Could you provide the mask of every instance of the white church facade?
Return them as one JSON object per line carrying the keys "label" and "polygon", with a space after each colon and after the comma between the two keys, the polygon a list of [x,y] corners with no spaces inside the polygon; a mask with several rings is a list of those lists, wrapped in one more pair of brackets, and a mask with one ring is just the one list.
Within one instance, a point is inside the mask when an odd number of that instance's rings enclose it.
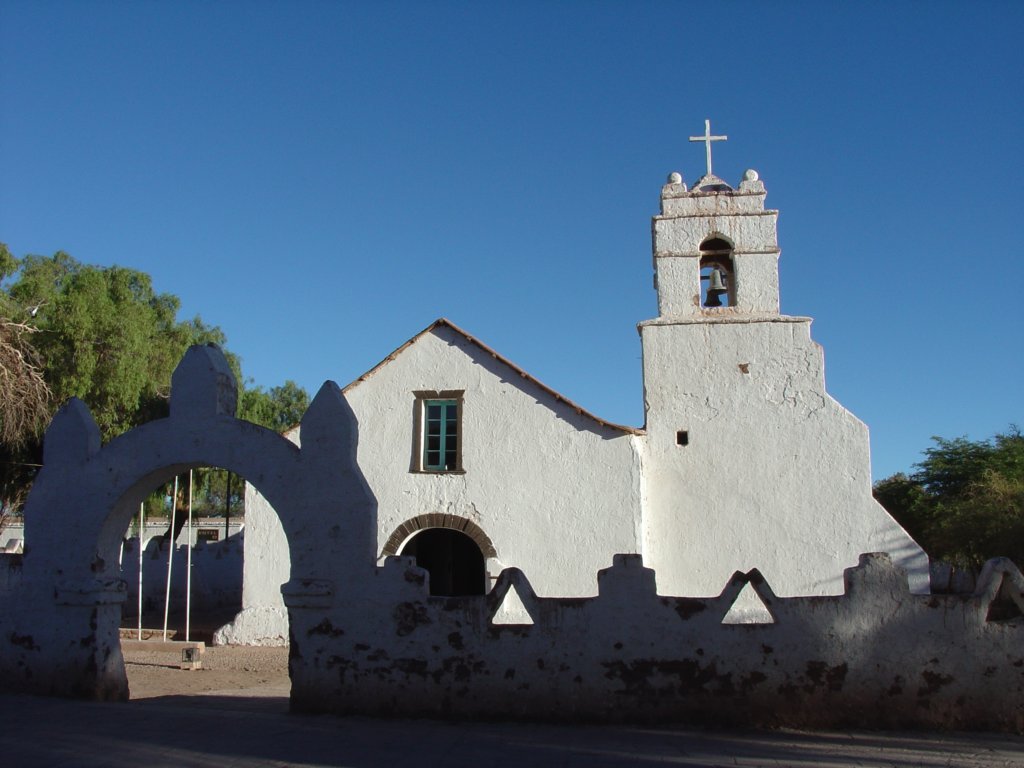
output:
{"label": "white church facade", "polygon": [[[429,572],[432,595],[485,593],[504,567],[520,568],[540,596],[589,596],[597,593],[597,571],[610,565],[614,554],[637,553],[655,572],[660,595],[716,596],[734,572],[758,568],[775,593],[783,596],[841,594],[843,572],[865,552],[886,552],[906,570],[913,592],[928,592],[928,562],[924,551],[872,497],[867,427],[826,393],[822,349],[810,338],[810,318],[780,314],[776,211],[765,208],[765,186],[751,170],[735,189],[711,173],[709,152],[708,173],[689,189],[675,173],[661,191],[661,213],[653,218],[653,253],[658,315],[639,324],[643,361],[645,424],[639,428],[611,424],[583,410],[448,321],[436,321],[342,391],[358,420],[357,462],[377,502],[378,556],[410,555]],[[247,487],[242,613],[218,633],[217,642],[272,643],[287,639],[287,620],[279,589],[289,578],[288,549],[275,513],[253,488]]]}

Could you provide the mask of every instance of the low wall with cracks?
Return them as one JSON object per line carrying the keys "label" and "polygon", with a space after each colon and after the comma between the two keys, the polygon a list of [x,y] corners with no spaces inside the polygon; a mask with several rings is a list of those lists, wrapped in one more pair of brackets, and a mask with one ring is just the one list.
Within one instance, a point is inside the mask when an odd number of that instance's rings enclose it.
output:
{"label": "low wall with cracks", "polygon": [[[756,571],[736,574],[717,598],[666,597],[656,594],[654,572],[643,567],[639,555],[623,556],[599,575],[599,597],[583,599],[538,599],[521,571],[506,570],[489,596],[468,598],[429,598],[423,572],[408,558],[392,558],[364,581],[336,593],[330,606],[322,584],[318,600],[294,594],[289,602],[292,625],[291,652],[292,708],[300,711],[467,718],[513,718],[595,721],[651,721],[800,727],[945,728],[1024,730],[1024,653],[1021,611],[1024,606],[1024,581],[1019,570],[1005,558],[989,562],[974,596],[910,595],[906,577],[885,555],[867,555],[845,574],[846,594],[834,597],[777,598]],[[722,620],[748,583],[772,615],[759,624],[727,624]],[[534,623],[521,625],[495,624],[492,620],[509,591],[514,589]]]}
{"label": "low wall with cracks", "polygon": [[[174,373],[170,417],[143,425],[101,447],[97,427],[83,404],[75,400],[61,409],[45,435],[43,466],[27,503],[25,554],[0,559],[0,691],[124,700],[130,695],[117,631],[127,590],[117,566],[119,545],[139,502],[154,486],[193,466],[219,466],[244,476],[274,504],[288,541],[292,574],[282,590],[290,625],[291,704],[295,711],[468,718],[479,717],[611,721],[662,721],[802,727],[932,727],[1024,730],[1024,577],[1009,560],[988,562],[973,595],[911,595],[905,573],[881,555],[867,555],[846,574],[844,595],[779,599],[756,571],[735,575],[715,599],[658,596],[654,574],[636,555],[621,555],[600,575],[595,598],[538,598],[520,570],[505,570],[489,595],[463,598],[430,597],[426,572],[400,556],[376,568],[377,503],[355,461],[359,425],[338,387],[325,383],[302,420],[302,448],[269,431],[235,418],[236,385],[222,354],[214,347],[193,347]],[[734,607],[763,623],[735,624]],[[505,611],[514,591],[520,605]]]}

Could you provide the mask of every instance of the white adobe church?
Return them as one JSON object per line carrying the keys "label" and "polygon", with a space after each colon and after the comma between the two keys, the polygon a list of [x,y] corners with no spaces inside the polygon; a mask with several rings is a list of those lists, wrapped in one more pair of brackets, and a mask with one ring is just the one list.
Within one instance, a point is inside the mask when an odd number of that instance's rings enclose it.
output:
{"label": "white adobe church", "polygon": [[[655,572],[660,595],[716,596],[734,572],[757,568],[780,596],[840,594],[843,572],[867,552],[886,552],[906,570],[913,592],[928,592],[928,560],[922,549],[872,497],[867,427],[825,392],[822,348],[810,338],[811,319],[780,314],[776,210],[765,209],[765,186],[751,170],[735,189],[711,173],[711,132],[708,123],[704,135],[708,172],[689,188],[675,172],[661,190],[661,213],[653,218],[653,256],[658,315],[640,323],[646,424],[641,428],[618,426],[586,412],[447,320],[439,319],[342,390],[359,423],[358,463],[377,502],[378,556],[411,555],[429,572],[432,595],[482,594],[505,567],[519,567],[540,596],[595,596],[598,573],[619,553],[638,553]],[[247,490],[242,613],[218,634],[218,643],[273,643],[287,640],[287,619],[279,589],[290,576],[285,534],[267,502],[250,486]]]}

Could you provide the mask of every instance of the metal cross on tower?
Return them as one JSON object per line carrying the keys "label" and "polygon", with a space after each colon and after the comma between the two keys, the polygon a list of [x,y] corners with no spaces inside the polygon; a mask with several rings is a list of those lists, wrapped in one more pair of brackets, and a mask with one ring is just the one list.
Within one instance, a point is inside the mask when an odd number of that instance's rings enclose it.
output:
{"label": "metal cross on tower", "polygon": [[728,139],[726,135],[717,136],[711,135],[710,120],[706,118],[705,123],[705,134],[702,136],[693,136],[689,137],[689,142],[701,142],[705,143],[707,164],[707,175],[712,176],[712,161],[711,142],[716,141],[724,141]]}

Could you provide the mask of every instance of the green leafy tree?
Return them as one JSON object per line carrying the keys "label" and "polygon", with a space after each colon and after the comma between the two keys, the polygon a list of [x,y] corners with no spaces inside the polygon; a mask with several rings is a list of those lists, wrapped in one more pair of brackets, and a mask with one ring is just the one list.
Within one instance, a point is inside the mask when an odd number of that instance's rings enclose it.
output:
{"label": "green leafy tree", "polygon": [[[105,441],[139,424],[168,415],[171,374],[189,345],[215,342],[223,348],[226,339],[219,328],[206,325],[199,317],[178,321],[179,299],[171,294],[154,292],[150,275],[129,268],[85,265],[61,251],[50,257],[31,255],[18,259],[0,245],[0,452],[0,511],[20,507],[41,460],[41,434],[56,408],[73,396],[82,399],[90,409]],[[308,394],[291,381],[268,391],[251,383],[240,388],[239,417],[280,431],[297,422],[308,404]],[[204,507],[240,508],[244,483],[234,477],[229,494],[227,473],[221,470],[200,470],[194,489]],[[147,503],[149,515],[163,512],[169,488],[160,488]],[[237,381],[243,382],[239,358],[224,350]]]}
{"label": "green leafy tree", "polygon": [[199,317],[187,322],[178,322],[179,299],[171,294],[155,294],[148,274],[121,267],[104,268],[81,264],[61,251],[52,257],[26,256],[8,294],[18,305],[34,307],[38,332],[32,341],[56,403],[77,396],[89,406],[105,440],[165,412],[171,373],[189,344],[212,342],[224,344],[224,335],[218,328],[206,326]]}
{"label": "green leafy tree", "polygon": [[309,405],[309,394],[293,381],[288,380],[282,385],[266,390],[249,382],[240,394],[238,412],[238,417],[265,426],[278,432],[282,432],[298,424]]}
{"label": "green leafy tree", "polygon": [[992,557],[1006,556],[1024,565],[1024,435],[1014,426],[986,441],[970,441],[963,437],[951,439],[933,438],[934,445],[924,451],[924,457],[910,476],[898,474],[880,481],[875,486],[875,497],[922,545],[931,556],[962,566],[976,568]]}

